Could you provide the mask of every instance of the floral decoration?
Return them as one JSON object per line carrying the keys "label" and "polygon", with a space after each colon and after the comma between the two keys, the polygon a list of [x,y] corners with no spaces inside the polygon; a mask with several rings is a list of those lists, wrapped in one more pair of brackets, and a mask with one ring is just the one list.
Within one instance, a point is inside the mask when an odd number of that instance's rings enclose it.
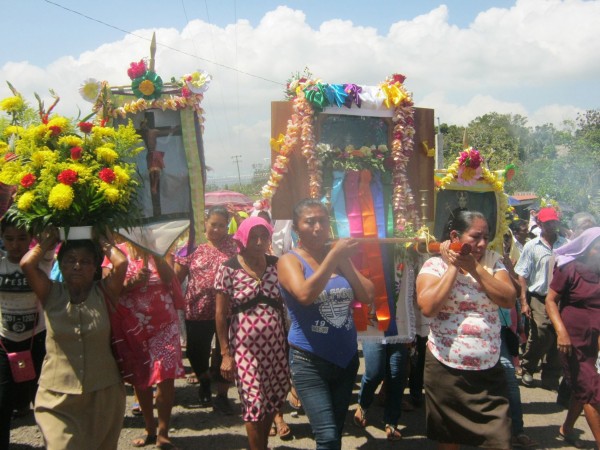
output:
{"label": "floral decoration", "polygon": [[385,172],[393,168],[393,163],[387,145],[371,146],[363,146],[357,149],[350,145],[346,146],[343,150],[338,147],[333,147],[328,144],[320,143],[316,145],[316,153],[322,162],[323,167],[328,167],[337,170],[341,170],[345,171],[350,170],[357,171],[365,169],[370,170],[376,170],[381,172]]}
{"label": "floral decoration", "polygon": [[[315,115],[327,107],[353,107],[375,109],[383,107],[393,110],[393,137],[391,149],[387,158],[383,158],[383,167],[392,171],[393,195],[393,206],[396,230],[403,231],[409,222],[419,227],[419,219],[406,173],[408,162],[413,151],[414,121],[414,105],[411,94],[404,87],[405,76],[394,73],[376,88],[351,84],[326,84],[314,78],[306,67],[303,72],[294,74],[287,82],[285,90],[286,99],[293,101],[294,113],[288,123],[283,142],[277,146],[278,154],[272,167],[270,179],[261,191],[261,199],[255,203],[255,207],[269,208],[271,199],[276,191],[280,181],[287,169],[289,153],[300,146],[302,153],[307,160],[309,177],[309,190],[311,198],[319,198],[321,194],[323,156],[330,152],[342,154],[342,150],[323,147],[315,148],[313,125]],[[372,166],[380,160],[376,149],[374,162],[372,149],[368,147],[370,154],[367,158],[369,162],[361,161],[358,154],[362,149],[351,149],[349,155],[344,148],[345,162],[334,162],[343,169],[345,163],[349,167]],[[332,154],[327,161],[334,163]]]}
{"label": "floral decoration", "polygon": [[436,176],[435,185],[437,190],[444,189],[455,182],[463,186],[472,186],[478,183],[482,182],[490,186],[495,193],[498,204],[498,211],[506,220],[499,220],[499,225],[494,238],[488,245],[489,248],[501,251],[502,247],[503,237],[506,232],[511,221],[510,217],[507,213],[509,209],[508,198],[504,191],[504,183],[506,179],[506,174],[504,170],[493,172],[485,167],[484,160],[480,153],[474,147],[469,147],[460,153],[454,162],[447,169],[444,176],[440,178],[438,173]]}
{"label": "floral decoration", "polygon": [[141,140],[131,122],[116,129],[103,127],[86,122],[75,124],[69,119],[56,115],[48,116],[47,111],[40,111],[40,117],[47,117],[47,122],[33,123],[26,127],[13,127],[6,141],[0,139],[0,182],[16,186],[15,200],[7,213],[17,223],[37,234],[48,226],[66,227],[90,225],[101,227],[107,226],[113,229],[132,226],[139,215],[136,192],[138,188],[133,160],[136,154],[144,148],[140,146]]}
{"label": "floral decoration", "polygon": [[143,75],[132,80],[132,89],[134,94],[139,98],[143,98],[147,100],[153,100],[158,98],[162,95],[163,83],[162,78],[152,71],[147,70]]}

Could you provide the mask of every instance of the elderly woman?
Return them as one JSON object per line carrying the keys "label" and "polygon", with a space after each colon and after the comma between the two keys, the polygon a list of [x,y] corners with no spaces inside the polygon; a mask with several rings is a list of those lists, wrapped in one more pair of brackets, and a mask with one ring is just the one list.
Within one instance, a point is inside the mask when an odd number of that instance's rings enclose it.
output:
{"label": "elderly woman", "polygon": [[[498,307],[511,308],[515,305],[516,293],[499,255],[488,250],[489,230],[485,216],[477,212],[461,211],[450,222],[450,239],[441,244],[441,257],[433,257],[425,262],[417,279],[417,301],[424,315],[432,318],[425,367],[426,416],[428,438],[437,441],[439,449],[458,449],[461,444],[499,449],[511,449],[511,435],[506,380],[500,361],[501,338]],[[449,250],[451,241],[471,245],[472,253],[465,255]]]}
{"label": "elderly woman", "polygon": [[[285,401],[290,386],[286,350],[283,305],[278,285],[277,258],[266,254],[271,243],[272,226],[261,217],[249,217],[242,222],[234,236],[240,248],[239,254],[222,263],[215,278],[216,299],[216,326],[222,354],[221,373],[226,380],[235,380],[242,404],[243,416],[251,450],[266,450],[270,427],[276,413]],[[228,327],[227,320],[229,312],[231,321]]]}
{"label": "elderly woman", "polygon": [[[125,391],[110,345],[111,330],[107,302],[116,304],[123,285],[127,269],[127,258],[114,244],[110,238],[101,236],[97,244],[89,240],[72,240],[63,242],[58,254],[58,261],[65,282],[53,282],[38,266],[45,252],[53,248],[57,241],[56,233],[47,233],[45,237],[22,258],[20,265],[43,308],[47,327],[46,354],[42,369],[35,404],[35,418],[43,434],[47,450],[84,449],[116,449],[122,425],[125,405]],[[113,264],[113,268],[108,276],[100,281],[101,250]]]}
{"label": "elderly woman", "polygon": [[295,206],[293,214],[293,226],[300,240],[297,249],[283,256],[278,265],[280,283],[291,321],[289,337],[292,380],[311,425],[318,449],[341,449],[342,431],[359,365],[356,330],[351,309],[353,299],[369,305],[374,299],[374,284],[361,275],[352,264],[350,257],[358,251],[358,241],[351,239],[341,239],[333,247],[329,243],[330,222],[327,208],[317,200],[309,199],[300,202]]}
{"label": "elderly woman", "polygon": [[[555,251],[557,263],[546,299],[546,311],[556,331],[558,348],[565,375],[572,389],[571,403],[582,405],[586,419],[596,441],[596,445],[600,448],[600,376],[595,365],[598,355],[598,341],[600,334],[600,227],[594,227],[586,230],[577,238]],[[566,419],[559,431],[559,437],[579,449],[582,445],[573,432],[573,425],[582,407],[570,407]]]}

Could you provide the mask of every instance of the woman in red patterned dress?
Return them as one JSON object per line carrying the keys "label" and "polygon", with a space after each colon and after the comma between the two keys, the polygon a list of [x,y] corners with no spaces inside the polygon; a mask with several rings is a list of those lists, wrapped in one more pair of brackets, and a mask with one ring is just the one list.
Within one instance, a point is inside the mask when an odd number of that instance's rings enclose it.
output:
{"label": "woman in red patterned dress", "polygon": [[[174,401],[174,380],[185,376],[180,343],[179,323],[176,307],[179,300],[182,304],[181,292],[172,289],[175,274],[172,269],[163,259],[145,254],[137,247],[130,243],[117,245],[127,256],[129,262],[124,287],[119,300],[121,304],[133,311],[138,318],[141,328],[136,335],[140,351],[148,355],[148,364],[139,368],[139,372],[135,374],[134,387],[145,422],[146,434],[134,440],[132,444],[135,448],[156,443],[158,447],[173,448],[168,435],[171,412]],[[157,385],[156,404],[158,416],[158,429],[153,414],[153,385]]]}
{"label": "woman in red patterned dress", "polygon": [[[176,254],[174,258],[174,267],[180,283],[187,277],[188,281],[185,297],[185,319],[187,339],[186,354],[192,368],[200,383],[199,398],[201,406],[206,407],[211,405],[211,380],[209,368],[219,368],[221,363],[219,343],[217,338],[217,349],[210,362],[212,341],[216,331],[215,318],[216,292],[214,288],[215,275],[220,264],[237,253],[237,245],[228,233],[229,213],[225,206],[215,205],[208,210],[205,223],[207,242],[199,245],[194,251],[187,255]],[[234,414],[227,397],[227,393],[230,383],[220,377],[219,373],[214,375],[217,379],[217,393],[213,406],[224,414]]]}
{"label": "woman in red patterned dress", "polygon": [[[272,226],[261,217],[250,217],[242,222],[234,237],[240,248],[240,253],[223,263],[220,267],[215,280],[215,287],[217,291],[216,322],[222,356],[221,373],[226,379],[235,380],[241,399],[245,424],[251,450],[267,450],[270,427],[276,413],[284,403],[290,386],[282,299],[279,289],[275,256],[266,254],[271,243]],[[227,317],[230,310],[231,324],[227,327]]]}

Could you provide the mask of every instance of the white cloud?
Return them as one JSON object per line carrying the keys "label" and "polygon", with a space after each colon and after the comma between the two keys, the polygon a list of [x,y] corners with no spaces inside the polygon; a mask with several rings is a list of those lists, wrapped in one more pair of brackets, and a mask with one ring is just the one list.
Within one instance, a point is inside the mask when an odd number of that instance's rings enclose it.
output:
{"label": "white cloud", "polygon": [[[203,104],[206,114],[205,146],[207,162],[218,175],[236,175],[236,170],[230,159],[232,155],[243,154],[242,172],[251,172],[251,163],[260,163],[269,156],[270,102],[282,99],[283,85],[291,73],[307,66],[325,82],[376,85],[393,72],[404,73],[417,105],[434,109],[443,122],[463,125],[480,115],[493,111],[528,116],[530,125],[549,122],[559,123],[586,108],[574,104],[569,95],[570,88],[590,82],[590,95],[599,100],[595,84],[600,77],[600,60],[592,56],[600,54],[600,29],[594,21],[600,14],[600,3],[580,0],[518,0],[512,8],[493,8],[479,14],[467,28],[459,28],[448,23],[449,9],[443,5],[409,21],[398,21],[384,35],[371,28],[338,19],[323,22],[317,30],[310,27],[303,12],[281,6],[267,13],[255,27],[244,19],[222,28],[194,19],[182,30],[170,28],[157,29],[157,72],[166,80],[200,68],[208,70],[214,78]],[[54,88],[61,97],[58,112],[76,116],[78,106],[86,113],[89,107],[78,95],[80,82],[89,77],[108,80],[112,85],[128,84],[127,70],[129,63],[148,55],[150,42],[128,34],[121,40],[108,43],[77,56],[65,56],[42,68],[26,62],[10,62],[0,68],[0,79],[9,80],[32,102],[34,90],[48,98],[48,88]],[[135,35],[150,38],[153,30],[134,30]],[[0,86],[0,96],[9,95],[6,86]],[[236,72],[222,66],[234,68],[246,73]]]}

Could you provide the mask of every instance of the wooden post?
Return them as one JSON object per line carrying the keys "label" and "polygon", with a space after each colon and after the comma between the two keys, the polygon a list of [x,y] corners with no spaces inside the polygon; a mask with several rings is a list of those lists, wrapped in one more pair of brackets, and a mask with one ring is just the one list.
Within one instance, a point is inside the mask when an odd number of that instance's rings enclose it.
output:
{"label": "wooden post", "polygon": [[155,32],[154,32],[152,37],[150,49],[150,54],[149,69],[151,72],[155,72],[155,64],[156,44],[156,37]]}

